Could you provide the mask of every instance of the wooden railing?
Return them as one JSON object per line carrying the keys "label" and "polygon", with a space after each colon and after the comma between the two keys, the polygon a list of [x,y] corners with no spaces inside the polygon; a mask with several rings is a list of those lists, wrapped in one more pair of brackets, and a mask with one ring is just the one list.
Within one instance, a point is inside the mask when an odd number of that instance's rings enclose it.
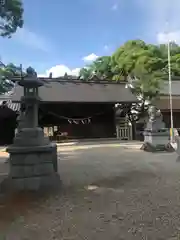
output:
{"label": "wooden railing", "polygon": [[120,126],[119,128],[117,125],[116,130],[117,138],[121,140],[130,140],[128,141],[132,140],[132,128],[131,126],[123,127]]}

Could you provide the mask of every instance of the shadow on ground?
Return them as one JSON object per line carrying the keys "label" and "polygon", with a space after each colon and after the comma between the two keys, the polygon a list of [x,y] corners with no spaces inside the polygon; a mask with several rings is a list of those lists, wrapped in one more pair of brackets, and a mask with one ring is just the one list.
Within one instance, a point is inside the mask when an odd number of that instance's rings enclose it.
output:
{"label": "shadow on ground", "polygon": [[[4,226],[5,226],[16,219],[21,216],[25,216],[28,211],[33,208],[40,207],[43,201],[54,194],[58,192],[53,192],[49,190],[49,192],[43,192],[45,191],[37,192],[28,192],[12,193],[4,192],[4,188],[6,188],[5,184],[8,174],[9,169],[9,165],[7,159],[7,157],[0,157],[0,233]],[[59,195],[60,191],[58,190]]]}
{"label": "shadow on ground", "polygon": [[156,176],[156,174],[152,172],[148,172],[138,171],[134,170],[136,171],[130,171],[125,173],[121,176],[116,176],[112,177],[104,178],[92,183],[92,185],[99,187],[116,189],[120,188],[126,185],[126,186],[134,183],[137,184],[142,182],[147,181],[151,178],[157,177]]}

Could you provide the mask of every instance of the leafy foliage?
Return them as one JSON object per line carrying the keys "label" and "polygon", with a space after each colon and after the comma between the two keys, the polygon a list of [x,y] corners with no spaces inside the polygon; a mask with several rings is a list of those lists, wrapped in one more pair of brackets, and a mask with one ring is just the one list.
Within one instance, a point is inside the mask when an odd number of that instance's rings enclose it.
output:
{"label": "leafy foliage", "polygon": [[20,77],[21,73],[21,68],[16,66],[12,63],[11,63],[7,65],[5,65],[1,64],[0,69],[0,94],[6,93],[7,92],[11,90],[14,86],[14,82],[11,81],[12,78],[16,77]]}
{"label": "leafy foliage", "polygon": [[3,0],[5,1],[1,1],[0,10],[0,35],[4,37],[11,37],[12,34],[16,32],[18,28],[22,28],[23,24],[23,8],[22,1],[20,0]]}
{"label": "leafy foliage", "polygon": [[93,74],[96,74],[98,77],[103,78],[107,78],[111,79],[113,76],[111,65],[111,57],[109,56],[103,56],[98,58],[91,64],[85,67],[80,70],[80,75],[84,80],[88,80]]}

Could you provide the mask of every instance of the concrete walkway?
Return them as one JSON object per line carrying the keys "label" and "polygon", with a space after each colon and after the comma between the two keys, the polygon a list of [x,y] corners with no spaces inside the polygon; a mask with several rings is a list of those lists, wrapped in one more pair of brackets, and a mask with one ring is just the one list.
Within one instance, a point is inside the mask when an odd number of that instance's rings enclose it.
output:
{"label": "concrete walkway", "polygon": [[[138,150],[142,146],[142,142],[134,141],[129,142],[114,140],[102,140],[100,141],[84,141],[82,142],[76,141],[61,143],[57,143],[57,148],[58,152],[63,152],[68,150],[69,151],[82,150],[94,148],[109,147],[119,147],[127,149],[131,149]],[[6,152],[6,147],[0,147],[0,161],[2,156],[2,158],[6,158],[10,155]]]}

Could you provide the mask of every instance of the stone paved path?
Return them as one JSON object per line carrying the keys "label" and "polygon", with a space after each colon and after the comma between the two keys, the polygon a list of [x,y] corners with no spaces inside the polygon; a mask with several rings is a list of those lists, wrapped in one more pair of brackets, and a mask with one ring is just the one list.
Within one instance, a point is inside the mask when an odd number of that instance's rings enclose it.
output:
{"label": "stone paved path", "polygon": [[93,148],[79,149],[67,149],[59,153],[59,170],[63,184],[62,190],[54,195],[47,197],[40,197],[30,195],[16,196],[6,199],[6,204],[1,203],[0,208],[0,233],[11,240],[22,239],[36,239],[41,240],[52,239],[71,240],[90,239],[118,240],[123,239],[132,240],[139,240],[143,239],[152,240],[180,239],[180,163],[175,161],[177,157],[175,153],[163,153],[153,154],[142,152],[136,149],[131,149],[112,146],[102,146]]}

